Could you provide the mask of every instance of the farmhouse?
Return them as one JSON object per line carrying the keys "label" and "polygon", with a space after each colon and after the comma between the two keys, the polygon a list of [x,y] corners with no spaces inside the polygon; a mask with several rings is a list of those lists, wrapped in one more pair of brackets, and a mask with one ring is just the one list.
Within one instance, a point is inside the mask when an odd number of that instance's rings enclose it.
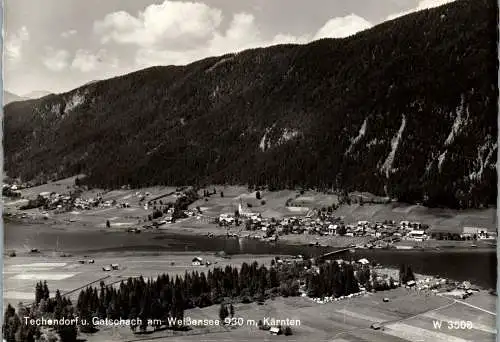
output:
{"label": "farmhouse", "polygon": [[201,266],[203,261],[204,260],[200,257],[196,257],[192,259],[192,266]]}
{"label": "farmhouse", "polygon": [[366,258],[361,258],[363,259],[359,259],[358,262],[358,263],[362,265],[366,265],[370,263],[369,262]]}
{"label": "farmhouse", "polygon": [[463,227],[462,233],[459,235],[463,238],[473,238],[475,237],[479,239],[483,239],[494,238],[494,234],[488,232],[486,228],[478,227]]}
{"label": "farmhouse", "polygon": [[51,193],[49,192],[42,192],[38,194],[40,195],[38,196],[48,199],[50,197]]}
{"label": "farmhouse", "polygon": [[409,232],[408,237],[410,239],[417,241],[423,241],[427,239],[427,236],[423,230],[413,230]]}
{"label": "farmhouse", "polygon": [[271,327],[270,329],[270,333],[273,335],[277,335],[281,334],[281,329],[278,327]]}

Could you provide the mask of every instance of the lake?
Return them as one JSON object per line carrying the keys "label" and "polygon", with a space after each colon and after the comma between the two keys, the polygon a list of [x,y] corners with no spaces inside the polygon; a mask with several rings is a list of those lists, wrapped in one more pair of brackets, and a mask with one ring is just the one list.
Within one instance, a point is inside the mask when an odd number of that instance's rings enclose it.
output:
{"label": "lake", "polygon": [[[98,231],[94,229],[71,231],[65,229],[53,229],[43,225],[32,225],[6,224],[5,229],[5,250],[14,249],[19,251],[37,248],[42,252],[63,251],[67,253],[81,254],[97,252],[128,250],[141,251],[198,251],[209,252],[224,251],[229,254],[250,254],[293,255],[301,254],[307,257],[313,257],[336,249],[327,247],[318,247],[291,245],[284,243],[268,243],[252,239],[220,238],[209,238],[205,236],[170,234],[160,231],[133,234],[124,232],[112,232]],[[450,249],[420,251],[416,250],[358,250],[354,253],[346,252],[334,256],[335,259],[356,260],[363,258],[388,266],[398,267],[402,263],[411,265],[414,272],[423,274],[436,275],[457,280],[468,280],[475,284],[487,288],[496,288],[497,268],[496,250],[492,249],[463,249],[454,248]]]}

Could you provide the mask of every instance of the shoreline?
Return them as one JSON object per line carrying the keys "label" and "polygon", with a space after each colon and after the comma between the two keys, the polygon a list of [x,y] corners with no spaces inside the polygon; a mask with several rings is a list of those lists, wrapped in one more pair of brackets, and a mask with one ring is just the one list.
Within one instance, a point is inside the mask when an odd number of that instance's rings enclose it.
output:
{"label": "shoreline", "polygon": [[[279,236],[276,242],[283,245],[305,247],[333,248],[338,249],[351,248],[362,251],[378,250],[403,251],[435,252],[442,251],[491,251],[497,249],[496,244],[489,240],[483,241],[427,240],[422,242],[410,241],[405,240],[386,247],[372,248],[367,248],[363,246],[379,239],[370,237],[323,236],[304,234],[288,234]],[[213,224],[201,223],[191,218],[181,220],[176,223],[161,226],[157,228],[146,229],[141,228],[142,232],[137,235],[157,235],[159,241],[161,236],[184,236],[218,238],[258,240],[263,243],[276,243],[262,238],[264,232],[258,231],[248,231],[240,227],[223,228]],[[101,232],[107,235],[118,233],[135,234],[127,232],[128,228],[136,227],[141,224],[106,228],[83,221],[74,222],[70,223],[60,218],[52,218],[48,220],[21,219],[5,221],[4,229],[11,225],[18,225],[36,227],[37,231],[44,230],[50,233],[60,231],[66,233]],[[8,247],[4,244],[5,253],[15,248]]]}

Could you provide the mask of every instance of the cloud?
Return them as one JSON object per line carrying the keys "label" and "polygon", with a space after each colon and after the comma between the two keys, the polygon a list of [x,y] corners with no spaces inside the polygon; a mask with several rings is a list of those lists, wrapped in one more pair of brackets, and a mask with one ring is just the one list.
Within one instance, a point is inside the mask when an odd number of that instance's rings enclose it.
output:
{"label": "cloud", "polygon": [[163,44],[168,42],[169,46],[181,48],[192,47],[209,38],[219,26],[222,20],[222,12],[218,9],[214,9],[202,3],[190,2],[181,2],[166,0],[160,5],[155,4],[147,6],[144,11],[135,16],[123,11],[116,12],[106,15],[104,19],[94,23],[94,31],[101,35],[101,42],[106,43],[112,41],[117,43],[134,44],[145,47],[150,47]]}
{"label": "cloud", "polygon": [[26,26],[22,26],[18,31],[11,35],[6,35],[5,46],[5,56],[7,61],[15,63],[19,61],[22,57],[22,52],[23,46],[25,42],[29,41],[30,37],[29,31]]}
{"label": "cloud", "polygon": [[314,38],[316,39],[327,38],[344,38],[352,35],[358,32],[371,28],[372,24],[363,18],[358,16],[354,14],[351,14],[346,16],[330,19],[316,34]]}
{"label": "cloud", "polygon": [[444,5],[448,3],[454,2],[456,0],[421,0],[416,7],[407,11],[402,12],[394,14],[388,16],[387,20],[391,20],[400,17],[414,12],[423,10],[440,6]]}
{"label": "cloud", "polygon": [[43,64],[51,71],[61,71],[67,67],[68,65],[69,54],[68,51],[61,49],[57,50],[51,47],[47,47],[45,55],[42,60]]}
{"label": "cloud", "polygon": [[71,30],[69,30],[61,33],[61,37],[64,38],[68,38],[72,36],[77,34],[77,31],[73,29]]}
{"label": "cloud", "polygon": [[96,69],[97,65],[101,60],[99,56],[82,49],[76,50],[75,56],[71,64],[71,68],[78,70],[82,72],[88,72]]}
{"label": "cloud", "polygon": [[140,67],[145,67],[153,65],[178,64],[186,64],[206,57],[238,52],[248,49],[288,43],[306,43],[312,38],[308,36],[303,36],[297,37],[292,35],[282,34],[278,34],[271,39],[264,39],[256,24],[254,16],[250,14],[241,12],[234,15],[228,27],[224,32],[214,31],[211,38],[203,44],[191,49],[184,50],[168,49],[170,48],[160,49],[153,47],[139,47],[136,54],[136,65]]}
{"label": "cloud", "polygon": [[83,49],[80,49],[76,51],[75,55],[71,64],[71,68],[86,73],[97,69],[101,66],[105,66],[113,68],[118,68],[118,59],[110,57],[104,49],[100,50],[95,54]]}
{"label": "cloud", "polygon": [[353,14],[343,17],[330,19],[317,33],[296,36],[285,33],[279,33],[272,37],[265,37],[259,29],[254,15],[245,12],[235,13],[230,20],[228,27],[222,30],[221,23],[223,19],[222,12],[218,9],[210,7],[203,3],[189,2],[177,2],[166,0],[162,4],[148,6],[136,16],[123,11],[108,14],[101,20],[94,22],[94,31],[100,38],[102,44],[110,44],[129,45],[136,48],[135,53],[135,66],[140,67],[145,67],[153,65],[186,64],[202,58],[229,53],[237,52],[247,49],[287,43],[306,43],[318,38],[329,37],[339,38],[348,36],[372,26],[369,22],[362,18]]}

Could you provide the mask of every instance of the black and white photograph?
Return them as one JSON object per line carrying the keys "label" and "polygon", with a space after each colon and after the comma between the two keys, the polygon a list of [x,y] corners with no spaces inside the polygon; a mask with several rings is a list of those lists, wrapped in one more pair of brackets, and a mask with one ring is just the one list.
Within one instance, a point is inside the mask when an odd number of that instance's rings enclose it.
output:
{"label": "black and white photograph", "polygon": [[230,342],[290,341],[295,342],[492,342],[497,340],[498,111],[499,105],[499,5],[493,0],[3,0],[2,178],[3,293],[2,336],[5,342]]}

